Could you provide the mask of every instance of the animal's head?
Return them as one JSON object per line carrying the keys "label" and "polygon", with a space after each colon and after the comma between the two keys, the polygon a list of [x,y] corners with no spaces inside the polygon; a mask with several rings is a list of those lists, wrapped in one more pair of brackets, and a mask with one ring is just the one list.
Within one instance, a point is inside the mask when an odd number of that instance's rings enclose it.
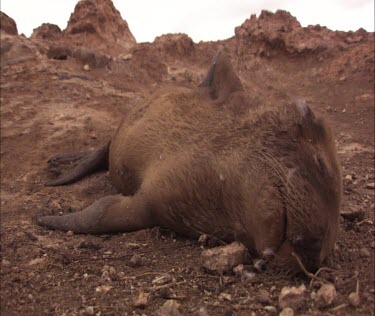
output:
{"label": "animal's head", "polygon": [[280,158],[283,166],[280,170],[283,175],[279,188],[280,196],[283,202],[283,219],[284,233],[283,240],[277,254],[280,262],[292,266],[297,263],[296,255],[308,270],[313,271],[317,269],[332,249],[337,235],[342,189],[341,168],[336,155],[335,143],[331,130],[324,120],[315,116],[310,107],[302,102],[298,102],[284,108],[279,115],[281,122],[288,128],[279,131],[279,137],[275,136],[274,143],[277,151],[281,154]]}
{"label": "animal's head", "polygon": [[[267,179],[273,178],[266,186],[275,186],[268,191],[263,189],[259,194],[263,197],[251,197],[249,202],[254,204],[254,199],[260,199],[262,207],[267,204],[265,214],[257,214],[265,217],[265,230],[259,229],[260,235],[274,234],[272,242],[264,236],[257,236],[254,242],[258,252],[262,252],[267,243],[272,244],[272,253],[276,255],[274,264],[285,267],[290,271],[298,271],[295,254],[308,270],[316,270],[327,257],[333,246],[337,235],[340,203],[342,187],[341,170],[336,154],[335,142],[330,128],[324,120],[315,116],[312,110],[303,102],[296,102],[292,104],[278,106],[271,108],[253,109],[248,105],[242,115],[245,130],[250,131],[254,141],[260,145],[258,158],[253,158],[257,155],[252,147],[250,160],[254,161],[259,158],[260,164],[264,166],[264,172],[269,172]],[[241,100],[251,91],[245,91],[230,62],[224,51],[220,50],[214,58],[207,76],[200,86],[201,90],[213,100],[223,102],[236,104],[243,101],[246,106],[246,101]],[[270,222],[267,218],[269,209],[273,209]],[[264,224],[256,223],[255,229]],[[241,95],[242,99],[235,97]]]}

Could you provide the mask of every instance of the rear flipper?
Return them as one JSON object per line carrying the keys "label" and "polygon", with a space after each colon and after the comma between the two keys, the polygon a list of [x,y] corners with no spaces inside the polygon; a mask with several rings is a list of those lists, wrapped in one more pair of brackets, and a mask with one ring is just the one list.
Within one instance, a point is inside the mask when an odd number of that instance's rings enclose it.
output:
{"label": "rear flipper", "polygon": [[132,197],[119,195],[104,197],[82,211],[62,216],[44,216],[36,215],[36,223],[47,228],[65,231],[72,231],[76,233],[89,233],[96,234],[105,233],[128,232],[134,231],[155,226],[154,225],[148,210],[146,209],[144,200],[137,197],[137,195]]}
{"label": "rear flipper", "polygon": [[50,181],[45,184],[47,186],[56,186],[69,184],[73,183],[94,172],[98,170],[108,169],[109,144],[108,144],[98,149],[93,151],[75,154],[69,154],[59,155],[55,156],[48,160],[49,170],[55,174],[60,175],[62,171],[66,166],[73,165],[74,167],[64,174],[59,178],[55,180]]}

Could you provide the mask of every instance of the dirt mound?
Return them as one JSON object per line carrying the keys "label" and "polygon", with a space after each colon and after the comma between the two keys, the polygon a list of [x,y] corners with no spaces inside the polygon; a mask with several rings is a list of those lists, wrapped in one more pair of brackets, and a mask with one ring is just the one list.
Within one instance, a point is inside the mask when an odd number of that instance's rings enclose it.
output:
{"label": "dirt mound", "polygon": [[130,31],[127,22],[123,20],[119,12],[114,6],[111,0],[83,0],[78,2],[71,16],[67,27],[64,31],[64,39],[74,45],[97,49],[103,52],[117,55],[127,51],[137,42]]}
{"label": "dirt mound", "polygon": [[56,40],[61,38],[62,36],[62,32],[58,25],[47,23],[43,23],[41,26],[33,30],[33,32],[31,36],[31,38],[35,39],[50,40]]}
{"label": "dirt mound", "polygon": [[8,34],[13,35],[18,35],[17,25],[16,24],[14,20],[4,13],[0,11],[0,30]]}

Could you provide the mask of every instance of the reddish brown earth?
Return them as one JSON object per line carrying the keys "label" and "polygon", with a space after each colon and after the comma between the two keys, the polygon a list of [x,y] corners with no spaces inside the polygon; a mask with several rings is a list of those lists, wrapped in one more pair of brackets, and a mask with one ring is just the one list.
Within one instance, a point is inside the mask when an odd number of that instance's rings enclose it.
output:
{"label": "reddish brown earth", "polygon": [[[171,34],[159,37],[152,43],[137,44],[128,37],[119,41],[116,51],[104,49],[114,40],[109,36],[100,53],[109,55],[107,64],[92,63],[89,70],[83,70],[87,60],[77,53],[62,60],[48,59],[47,55],[51,42],[40,37],[27,39],[1,31],[1,261],[1,315],[154,315],[168,298],[178,300],[183,315],[268,315],[265,305],[274,306],[279,313],[278,298],[283,286],[306,284],[307,289],[303,306],[296,314],[315,315],[374,315],[374,305],[374,67],[374,34],[360,30],[354,33],[334,32],[319,26],[304,28],[286,12],[279,11],[275,14],[264,12],[259,18],[253,17],[236,30],[236,36],[225,41],[194,44],[187,35]],[[69,212],[81,210],[99,198],[114,193],[106,172],[98,173],[72,185],[61,187],[45,187],[44,182],[50,177],[46,168],[46,159],[58,153],[79,151],[97,147],[110,139],[122,117],[148,97],[156,89],[181,85],[193,87],[200,82],[216,50],[219,45],[227,46],[237,70],[254,103],[266,105],[292,98],[304,98],[311,107],[330,121],[335,132],[344,176],[343,212],[361,211],[363,216],[352,220],[341,218],[339,236],[333,254],[325,265],[334,271],[322,271],[319,276],[335,285],[338,295],[331,306],[321,307],[311,298],[321,285],[320,281],[314,281],[311,288],[309,278],[277,276],[264,273],[247,282],[234,275],[215,276],[206,273],[199,262],[202,249],[196,241],[180,237],[171,232],[155,229],[126,234],[87,236],[46,230],[32,223],[32,213],[42,210]],[[355,290],[358,281],[361,301],[357,307],[349,306],[348,295]],[[147,293],[148,299],[143,308],[133,306],[140,293]],[[155,278],[167,274],[172,277],[165,286],[152,284]],[[64,30],[63,47],[75,50],[75,41],[68,42]],[[98,2],[110,7],[110,1],[82,1],[78,5]],[[116,12],[111,9],[103,13],[105,17]],[[88,42],[93,33],[83,35]],[[74,24],[71,20],[68,27],[71,31]],[[88,19],[80,21],[96,24]]]}

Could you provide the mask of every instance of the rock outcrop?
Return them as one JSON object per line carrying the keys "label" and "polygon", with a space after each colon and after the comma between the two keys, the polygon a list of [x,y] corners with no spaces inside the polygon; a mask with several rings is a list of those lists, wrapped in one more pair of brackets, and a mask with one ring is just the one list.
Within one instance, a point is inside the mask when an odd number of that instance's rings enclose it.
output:
{"label": "rock outcrop", "polygon": [[127,51],[136,44],[136,40],[130,31],[127,22],[123,20],[119,12],[114,6],[111,0],[82,0],[77,3],[74,11],[71,16],[63,35],[65,42],[69,41],[72,45],[96,49],[109,54],[117,55]]}
{"label": "rock outcrop", "polygon": [[17,25],[16,24],[14,20],[4,13],[0,11],[0,28],[1,32],[5,32],[6,34],[13,35],[18,35]]}
{"label": "rock outcrop", "polygon": [[344,49],[350,44],[366,40],[368,33],[362,29],[355,32],[348,32],[332,31],[325,27],[319,25],[302,27],[295,17],[293,17],[288,11],[279,10],[274,13],[267,11],[262,11],[258,18],[254,14],[240,26],[235,29],[235,35],[241,46],[242,45],[250,44],[257,49],[259,54],[268,56],[270,50],[282,50],[292,54],[297,53],[297,54],[313,52],[321,52],[330,49]]}
{"label": "rock outcrop", "polygon": [[58,25],[47,23],[43,23],[41,26],[33,30],[33,32],[31,36],[31,38],[35,39],[50,40],[57,40],[61,38],[62,36],[62,32]]}

